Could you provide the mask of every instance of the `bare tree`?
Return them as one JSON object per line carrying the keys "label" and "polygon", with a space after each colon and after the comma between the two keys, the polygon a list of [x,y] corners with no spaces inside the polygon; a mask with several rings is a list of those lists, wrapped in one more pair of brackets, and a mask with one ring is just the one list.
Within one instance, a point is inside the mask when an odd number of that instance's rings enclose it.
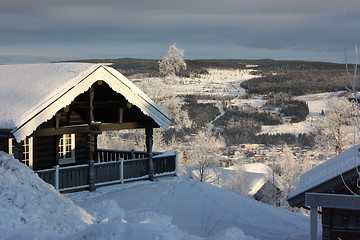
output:
{"label": "bare tree", "polygon": [[177,48],[175,42],[174,44],[170,46],[167,52],[167,55],[160,61],[159,62],[159,70],[161,75],[165,77],[170,76],[176,76],[174,75],[182,70],[185,70],[187,65],[183,58],[184,56],[184,50]]}

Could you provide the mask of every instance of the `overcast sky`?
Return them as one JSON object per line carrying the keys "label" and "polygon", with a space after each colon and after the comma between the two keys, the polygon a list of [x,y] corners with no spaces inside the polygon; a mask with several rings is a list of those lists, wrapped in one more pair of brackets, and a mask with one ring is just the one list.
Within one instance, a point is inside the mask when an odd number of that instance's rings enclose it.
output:
{"label": "overcast sky", "polygon": [[[347,42],[348,60],[354,63],[354,44],[360,45],[360,0],[0,0],[0,64],[21,63],[28,63],[95,58],[120,58],[124,57],[147,58],[162,58],[171,44],[176,43],[179,48],[184,49],[186,59],[210,58],[229,58],[252,59],[269,58],[273,59],[306,60],[337,62],[344,62],[344,43]],[[344,7],[346,14],[344,22]]]}

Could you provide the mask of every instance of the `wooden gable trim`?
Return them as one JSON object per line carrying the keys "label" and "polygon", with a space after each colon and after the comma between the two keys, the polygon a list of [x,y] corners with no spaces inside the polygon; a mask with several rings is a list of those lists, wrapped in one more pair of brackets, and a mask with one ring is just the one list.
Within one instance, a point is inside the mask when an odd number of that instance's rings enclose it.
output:
{"label": "wooden gable trim", "polygon": [[71,103],[79,94],[87,91],[92,85],[100,80],[105,82],[116,92],[122,95],[132,104],[138,107],[141,111],[143,113],[151,118],[160,126],[167,129],[171,124],[171,120],[163,110],[143,93],[133,84],[121,74],[114,69],[108,68],[101,65],[94,69],[88,75],[68,89],[59,96],[55,96],[38,107],[39,110],[32,115],[27,116],[18,127],[12,130],[12,132],[17,141],[19,141],[32,134],[35,129],[47,120],[51,119],[56,113],[58,111]]}

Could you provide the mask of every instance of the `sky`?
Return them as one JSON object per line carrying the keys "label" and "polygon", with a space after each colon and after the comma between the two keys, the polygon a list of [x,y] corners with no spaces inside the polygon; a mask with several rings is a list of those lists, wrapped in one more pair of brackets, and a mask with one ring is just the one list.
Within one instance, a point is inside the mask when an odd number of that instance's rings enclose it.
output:
{"label": "sky", "polygon": [[354,0],[152,0],[0,0],[0,64],[35,63],[54,61],[101,58],[121,58],[125,57],[162,59],[169,46],[175,43],[177,47],[184,50],[186,59],[232,58],[241,59],[269,59],[345,62],[345,45],[347,50],[347,61],[355,62],[355,45],[360,45],[360,0]]}

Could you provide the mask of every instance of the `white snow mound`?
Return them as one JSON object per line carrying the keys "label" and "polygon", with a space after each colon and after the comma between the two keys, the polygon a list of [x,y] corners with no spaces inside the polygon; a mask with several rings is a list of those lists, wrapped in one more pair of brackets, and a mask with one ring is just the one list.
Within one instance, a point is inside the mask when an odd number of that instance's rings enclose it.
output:
{"label": "white snow mound", "polygon": [[51,186],[43,181],[28,167],[20,162],[11,155],[0,151],[0,240],[13,235],[17,230],[33,232],[44,232],[61,234],[70,234],[81,230],[93,222],[92,217],[84,210],[76,205],[69,199],[59,193]]}

